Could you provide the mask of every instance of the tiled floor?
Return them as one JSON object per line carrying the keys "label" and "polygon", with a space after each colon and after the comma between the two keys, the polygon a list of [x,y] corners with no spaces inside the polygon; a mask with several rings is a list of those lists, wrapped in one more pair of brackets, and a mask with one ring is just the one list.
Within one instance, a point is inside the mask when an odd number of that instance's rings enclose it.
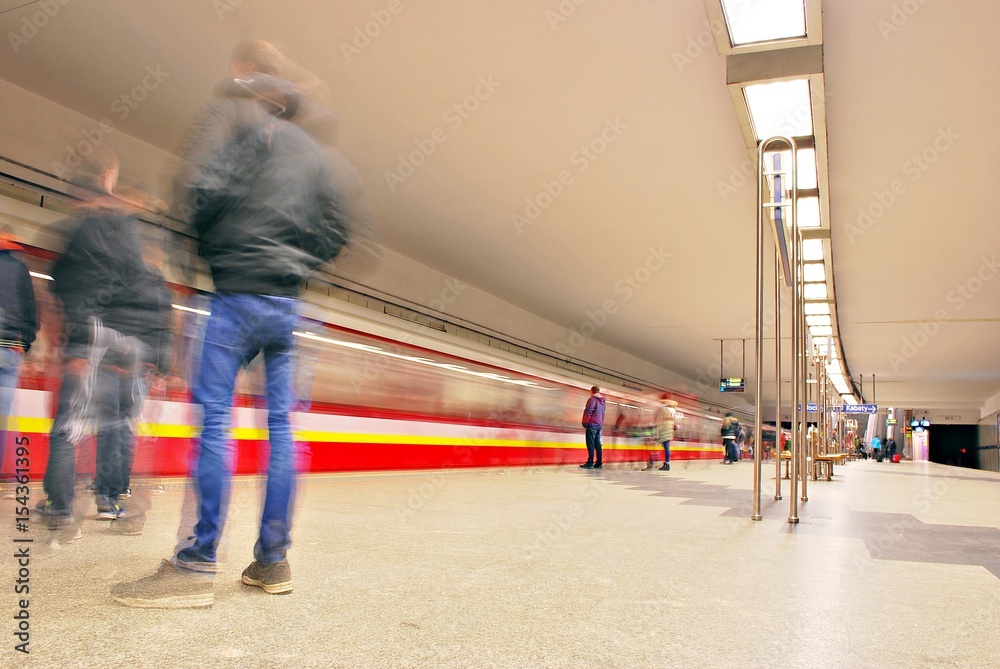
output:
{"label": "tiled floor", "polygon": [[[32,529],[30,657],[13,651],[14,558],[0,558],[1,617],[9,621],[0,658],[2,667],[559,667],[994,667],[1000,649],[1000,475],[919,463],[854,462],[837,468],[833,481],[809,481],[809,502],[799,504],[800,524],[788,525],[788,480],[781,503],[773,501],[773,469],[764,467],[763,521],[751,522],[751,464],[675,463],[670,473],[624,468],[584,471],[575,467],[315,476],[302,481],[290,558],[296,589],[290,596],[271,596],[238,583],[241,570],[250,560],[260,506],[258,482],[243,480],[236,484],[213,608],[201,610],[140,610],[120,607],[107,595],[113,583],[151,574],[174,545],[186,487],[177,484],[156,498],[143,536],[112,536],[100,521],[86,520],[82,540],[52,550],[45,530]],[[7,547],[13,546],[13,501],[0,504]]]}

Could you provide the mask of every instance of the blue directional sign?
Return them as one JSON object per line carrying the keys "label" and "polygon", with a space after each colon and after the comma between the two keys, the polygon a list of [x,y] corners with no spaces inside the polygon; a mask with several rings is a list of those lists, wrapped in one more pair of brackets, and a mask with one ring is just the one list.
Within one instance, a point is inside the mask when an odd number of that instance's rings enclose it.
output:
{"label": "blue directional sign", "polygon": [[878,406],[875,404],[857,404],[853,405],[843,405],[840,410],[845,413],[851,413],[874,414],[878,412]]}

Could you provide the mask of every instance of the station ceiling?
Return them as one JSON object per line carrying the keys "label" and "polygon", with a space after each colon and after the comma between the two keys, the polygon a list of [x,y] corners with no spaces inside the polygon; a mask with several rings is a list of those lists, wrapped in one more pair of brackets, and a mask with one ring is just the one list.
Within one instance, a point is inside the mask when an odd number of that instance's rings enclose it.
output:
{"label": "station ceiling", "polygon": [[[726,86],[726,59],[718,54],[703,0],[512,0],[497,2],[379,0],[267,2],[260,0],[109,0],[100,3],[0,1],[0,77],[95,119],[112,118],[117,129],[171,151],[188,121],[226,72],[228,53],[237,40],[249,36],[275,40],[326,83],[339,121],[338,147],[358,169],[377,212],[385,246],[565,327],[593,330],[592,338],[693,378],[717,375],[721,341],[753,337],[756,192],[746,148]],[[1000,240],[997,179],[1000,39],[1000,4],[985,0],[948,3],[919,0],[841,0],[823,5],[823,41],[833,266],[841,340],[853,380],[876,377],[879,405],[971,411],[1000,391]]]}

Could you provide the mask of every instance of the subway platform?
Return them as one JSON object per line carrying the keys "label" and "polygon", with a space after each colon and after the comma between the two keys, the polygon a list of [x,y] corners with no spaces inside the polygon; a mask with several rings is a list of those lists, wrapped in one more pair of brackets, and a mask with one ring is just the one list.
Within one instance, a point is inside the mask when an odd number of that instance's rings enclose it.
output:
{"label": "subway platform", "polygon": [[[3,667],[472,668],[808,667],[996,667],[1000,649],[1000,475],[925,463],[851,462],[837,468],[832,481],[809,481],[809,501],[799,505],[800,524],[788,525],[788,481],[783,481],[784,501],[773,501],[773,465],[764,464],[763,521],[750,521],[752,465],[675,461],[671,472],[643,471],[629,464],[589,471],[573,466],[499,470],[462,470],[308,476],[301,481],[290,555],[295,591],[273,596],[239,582],[251,558],[261,500],[258,479],[237,480],[220,557],[225,571],[215,579],[215,603],[211,608],[183,610],[130,609],[116,604],[108,594],[112,584],[152,574],[174,545],[188,485],[181,481],[166,481],[164,494],[156,495],[142,536],[112,535],[106,521],[86,519],[81,540],[53,547],[37,518],[27,533],[15,533],[14,500],[0,501],[6,549],[2,564]],[[30,594],[14,594],[18,571],[15,548],[30,545]],[[15,651],[21,599],[28,600],[30,655]]]}

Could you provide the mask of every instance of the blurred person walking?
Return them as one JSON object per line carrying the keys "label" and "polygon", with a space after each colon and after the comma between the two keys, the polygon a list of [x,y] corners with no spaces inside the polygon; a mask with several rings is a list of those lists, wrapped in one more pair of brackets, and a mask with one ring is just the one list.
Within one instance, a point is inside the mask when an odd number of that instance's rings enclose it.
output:
{"label": "blurred person walking", "polygon": [[80,222],[52,271],[52,290],[62,303],[66,338],[63,377],[49,441],[49,458],[43,485],[48,498],[39,505],[58,541],[72,541],[80,536],[81,513],[74,513],[74,481],[76,470],[76,447],[94,422],[97,436],[97,474],[94,484],[98,520],[114,520],[126,514],[119,498],[128,496],[134,446],[134,429],[153,370],[172,341],[170,297],[162,276],[143,261],[143,244],[136,215],[142,198],[118,192],[119,159],[109,150],[94,152],[86,180],[99,193],[77,211]]}
{"label": "blurred person walking", "polygon": [[[670,444],[674,437],[676,422],[678,418],[678,413],[676,409],[678,405],[676,401],[664,396],[660,400],[660,405],[657,410],[654,419],[654,423],[657,441],[661,444],[664,452],[664,461],[659,470],[664,471],[670,471]],[[652,469],[652,456],[650,456],[650,464],[648,469]]]}
{"label": "blurred person walking", "polygon": [[876,460],[877,462],[881,462],[883,458],[881,450],[882,450],[882,444],[880,439],[877,434],[872,437],[871,446],[872,458]]}
{"label": "blurred person walking", "polygon": [[14,467],[5,468],[5,460],[10,418],[15,392],[20,377],[23,361],[36,337],[38,325],[34,290],[28,268],[12,252],[23,250],[11,234],[2,233],[0,237],[0,484],[5,486],[0,491],[0,496],[13,497],[16,489],[15,485]]}
{"label": "blurred person walking", "polygon": [[96,424],[97,473],[94,485],[98,520],[113,520],[125,515],[119,497],[128,496],[134,444],[134,427],[144,399],[150,376],[164,347],[169,349],[172,337],[169,294],[161,276],[143,262],[143,247],[136,212],[142,201],[117,191],[119,163],[112,151],[106,150],[93,154],[87,184],[98,192],[76,213],[83,219],[70,238],[69,243],[52,270],[53,290],[63,305],[65,337],[63,378],[49,443],[49,457],[43,484],[47,497],[37,508],[46,515],[49,529],[56,531],[55,540],[72,541],[81,535],[82,514],[74,511],[74,485],[77,444],[89,430],[92,422]]}
{"label": "blurred person walking", "polygon": [[215,284],[197,377],[192,390],[193,400],[203,408],[203,426],[194,467],[198,494],[197,521],[189,541],[149,577],[113,586],[112,597],[122,604],[139,607],[180,608],[207,606],[214,602],[212,575],[218,571],[218,545],[226,518],[232,475],[233,447],[229,432],[235,380],[241,368],[262,351],[265,365],[270,451],[264,504],[252,563],[243,571],[242,582],[273,594],[290,593],[293,586],[287,552],[291,544],[291,516],[296,461],[290,423],[292,350],[301,283],[314,269],[337,256],[346,241],[345,217],[326,161],[315,141],[290,121],[299,109],[300,91],[286,80],[260,73],[243,73],[224,83],[219,95],[193,123],[183,145],[185,162],[175,178],[175,195],[181,212],[197,234],[199,254],[208,264]]}

